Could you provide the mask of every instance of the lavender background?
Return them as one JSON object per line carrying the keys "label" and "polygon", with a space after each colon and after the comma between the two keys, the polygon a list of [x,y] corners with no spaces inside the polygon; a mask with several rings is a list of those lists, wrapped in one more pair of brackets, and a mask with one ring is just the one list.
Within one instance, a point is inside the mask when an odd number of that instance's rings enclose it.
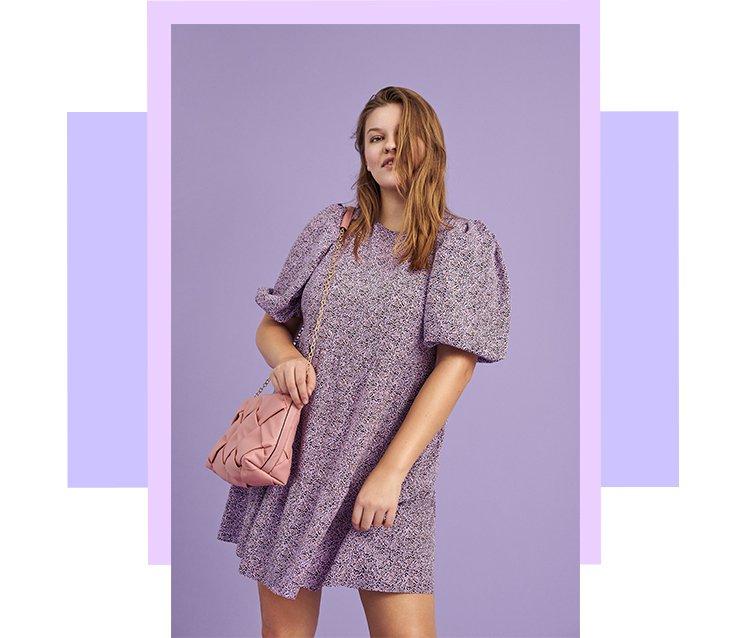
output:
{"label": "lavender background", "polygon": [[[311,215],[330,202],[351,200],[358,163],[351,136],[358,113],[370,95],[389,83],[414,88],[434,106],[444,127],[448,154],[448,203],[457,214],[484,220],[501,241],[514,292],[512,330],[507,360],[481,365],[453,411],[442,455],[437,500],[436,616],[440,636],[577,636],[579,623],[579,204],[579,31],[576,25],[176,25],[172,26],[172,541],[173,635],[180,636],[260,636],[256,583],[239,575],[233,546],[214,538],[228,489],[201,464],[243,396],[254,393],[269,372],[254,343],[254,331],[263,313],[253,301],[256,286],[272,285],[292,241]],[[324,588],[318,636],[368,636],[367,627],[356,589]]]}

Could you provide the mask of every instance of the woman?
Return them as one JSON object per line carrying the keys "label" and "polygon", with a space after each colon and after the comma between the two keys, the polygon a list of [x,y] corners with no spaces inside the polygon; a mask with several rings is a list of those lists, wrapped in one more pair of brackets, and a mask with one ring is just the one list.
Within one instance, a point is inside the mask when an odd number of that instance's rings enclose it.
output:
{"label": "woman", "polygon": [[[501,249],[493,233],[480,221],[454,216],[445,205],[445,149],[442,129],[433,108],[413,90],[388,86],[371,97],[359,117],[354,141],[361,160],[355,212],[340,247],[310,367],[307,358],[345,207],[340,202],[326,207],[312,217],[293,244],[274,288],[259,288],[255,299],[265,313],[256,335],[257,347],[272,369],[269,377],[275,390],[289,395],[302,410],[293,450],[291,477],[285,486],[231,488],[217,538],[237,544],[241,573],[258,581],[264,635],[315,636],[323,585],[358,588],[371,636],[435,636],[433,566],[435,555],[435,487],[439,453],[448,416],[479,362],[496,362],[506,356],[510,317],[510,289]],[[303,326],[297,346],[291,338]]]}

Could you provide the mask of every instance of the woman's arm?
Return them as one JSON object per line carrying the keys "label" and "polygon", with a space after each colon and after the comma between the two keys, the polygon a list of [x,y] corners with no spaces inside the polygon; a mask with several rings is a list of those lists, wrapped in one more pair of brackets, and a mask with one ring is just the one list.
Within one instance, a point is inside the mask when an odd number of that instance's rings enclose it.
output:
{"label": "woman's arm", "polygon": [[266,313],[261,321],[256,333],[256,344],[263,357],[272,369],[285,360],[302,356],[292,342],[293,337],[301,325],[302,317],[295,316],[284,323],[277,322]]}
{"label": "woman's arm", "polygon": [[299,410],[307,403],[316,383],[316,371],[309,365],[308,358],[302,355],[292,342],[292,338],[302,323],[302,317],[293,317],[284,323],[277,322],[267,313],[262,320],[256,332],[256,344],[262,355],[272,369],[269,377],[276,392],[288,394]]}
{"label": "woman's arm", "polygon": [[375,468],[393,474],[402,481],[428,444],[446,421],[462,392],[471,379],[478,356],[444,344],[438,344],[436,364],[433,370],[422,386],[405,419]]}
{"label": "woman's arm", "polygon": [[369,474],[357,495],[351,517],[353,528],[366,532],[371,526],[379,527],[392,527],[396,513],[402,483],[412,466],[445,422],[472,375],[478,356],[444,344],[438,344],[436,365],[419,391],[406,417],[378,463]]}

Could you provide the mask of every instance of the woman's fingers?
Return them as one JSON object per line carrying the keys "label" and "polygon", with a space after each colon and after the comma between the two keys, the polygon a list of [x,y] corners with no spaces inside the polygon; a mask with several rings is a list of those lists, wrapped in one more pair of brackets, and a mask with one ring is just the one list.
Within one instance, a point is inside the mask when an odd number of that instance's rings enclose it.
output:
{"label": "woman's fingers", "polygon": [[381,527],[392,528],[395,516],[395,509],[391,510],[377,509],[373,507],[366,507],[356,502],[353,507],[353,511],[351,517],[351,521],[354,528],[360,531],[367,531],[372,528],[383,528]]}
{"label": "woman's fingers", "polygon": [[353,508],[353,512],[351,517],[351,521],[354,528],[360,530],[360,524],[363,512],[363,507],[356,502]]}
{"label": "woman's fingers", "polygon": [[306,366],[298,366],[296,374],[296,383],[301,402],[305,404],[308,403],[309,397],[309,393],[307,387],[307,371]]}
{"label": "woman's fingers", "polygon": [[306,376],[307,378],[307,387],[308,397],[312,393],[315,387],[316,383],[316,372],[311,364],[308,368],[308,372]]}
{"label": "woman's fingers", "polygon": [[301,408],[303,404],[300,395],[297,381],[296,366],[293,365],[288,367],[285,371],[286,384],[290,395],[294,403],[300,408]]}
{"label": "woman's fingers", "polygon": [[276,392],[289,395],[297,407],[301,409],[308,402],[316,384],[316,374],[314,369],[305,358],[285,361],[274,369],[269,377]]}

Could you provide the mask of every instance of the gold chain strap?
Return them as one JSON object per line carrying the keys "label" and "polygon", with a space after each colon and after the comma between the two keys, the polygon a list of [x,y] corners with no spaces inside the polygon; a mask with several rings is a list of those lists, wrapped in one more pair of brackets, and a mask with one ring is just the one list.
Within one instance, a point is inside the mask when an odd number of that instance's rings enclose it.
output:
{"label": "gold chain strap", "polygon": [[[326,299],[334,273],[335,265],[342,239],[347,228],[340,225],[339,233],[332,262],[320,305],[319,313],[315,327],[312,342],[310,346],[308,357],[308,366],[311,367],[311,362],[313,357],[314,347],[317,339]],[[259,395],[270,381],[268,376],[265,381],[254,395],[255,398]],[[295,339],[293,343],[297,343],[303,329],[303,323]]]}

